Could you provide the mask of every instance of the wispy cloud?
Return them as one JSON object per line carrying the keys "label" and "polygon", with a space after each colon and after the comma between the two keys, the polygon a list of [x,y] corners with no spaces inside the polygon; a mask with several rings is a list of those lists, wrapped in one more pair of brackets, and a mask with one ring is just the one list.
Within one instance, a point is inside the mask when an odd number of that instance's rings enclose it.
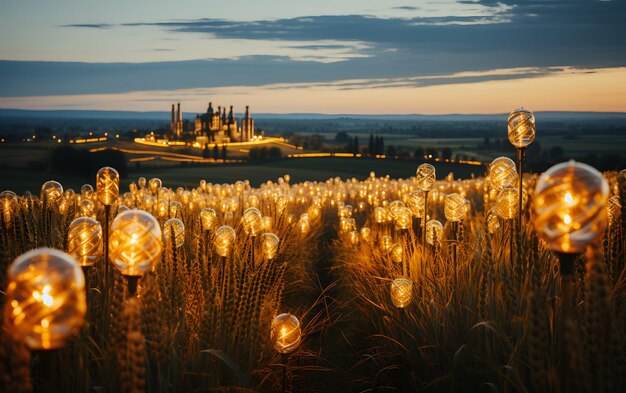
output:
{"label": "wispy cloud", "polygon": [[102,24],[73,24],[63,25],[60,27],[78,28],[99,29],[106,29],[116,26],[112,24],[100,23]]}

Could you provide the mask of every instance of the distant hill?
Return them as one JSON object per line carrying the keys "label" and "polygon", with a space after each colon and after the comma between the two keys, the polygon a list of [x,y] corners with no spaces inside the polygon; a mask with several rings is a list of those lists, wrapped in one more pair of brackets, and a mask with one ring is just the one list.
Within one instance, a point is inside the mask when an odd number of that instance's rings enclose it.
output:
{"label": "distant hill", "polygon": [[[401,121],[501,121],[506,118],[507,114],[456,114],[434,115],[410,114],[399,115],[379,114],[335,114],[301,113],[280,114],[276,113],[253,113],[253,117],[258,119],[315,120],[350,119]],[[29,119],[33,120],[50,119],[83,119],[130,120],[159,120],[169,122],[170,112],[164,111],[139,112],[125,111],[72,110],[36,110],[0,109],[0,119]],[[610,120],[626,120],[626,113],[620,112],[535,112],[537,117],[549,121],[572,121],[591,120],[595,121]],[[197,113],[183,113],[183,117],[192,120]],[[237,114],[239,118],[244,114]]]}

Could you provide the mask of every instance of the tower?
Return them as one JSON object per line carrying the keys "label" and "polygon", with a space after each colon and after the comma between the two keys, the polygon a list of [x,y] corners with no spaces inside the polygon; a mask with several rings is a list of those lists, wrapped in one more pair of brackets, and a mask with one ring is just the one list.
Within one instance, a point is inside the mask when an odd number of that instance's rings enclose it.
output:
{"label": "tower", "polygon": [[182,119],[181,106],[180,101],[177,105],[177,113],[176,132],[176,136],[177,138],[181,138],[182,134],[182,127],[183,129]]}
{"label": "tower", "polygon": [[245,116],[242,120],[242,126],[241,124],[242,132],[242,136],[241,134],[242,141],[248,141],[254,137],[254,119],[251,118],[249,112],[249,106],[246,106],[246,109]]}
{"label": "tower", "polygon": [[173,104],[172,103],[171,110],[170,128],[170,132],[172,136],[175,135],[176,129],[176,124],[175,109],[175,105]]}

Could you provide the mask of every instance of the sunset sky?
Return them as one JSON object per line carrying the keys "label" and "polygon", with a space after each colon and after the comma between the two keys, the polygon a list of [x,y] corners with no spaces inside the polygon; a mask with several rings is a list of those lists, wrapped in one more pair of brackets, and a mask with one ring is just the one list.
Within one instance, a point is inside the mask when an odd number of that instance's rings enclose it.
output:
{"label": "sunset sky", "polygon": [[626,25],[622,19],[626,12],[626,1],[566,0],[396,1],[369,0],[271,1],[144,0],[132,1],[21,0],[0,2],[0,108],[43,109],[86,109],[167,111],[171,103],[180,101],[186,112],[204,112],[209,101],[241,108],[249,104],[254,112],[275,113],[309,112],[355,114],[364,113],[389,114],[500,113],[522,105],[533,110],[596,111],[626,111]]}

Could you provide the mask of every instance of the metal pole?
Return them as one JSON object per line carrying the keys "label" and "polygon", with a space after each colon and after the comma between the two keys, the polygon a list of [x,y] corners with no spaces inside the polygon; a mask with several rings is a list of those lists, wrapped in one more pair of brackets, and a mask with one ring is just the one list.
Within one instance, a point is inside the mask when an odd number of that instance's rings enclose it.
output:
{"label": "metal pole", "polygon": [[525,155],[525,148],[523,147],[518,149],[518,164],[519,186],[518,190],[519,192],[518,219],[519,231],[520,233],[522,230],[522,223],[523,215],[522,211],[523,195],[523,163]]}

